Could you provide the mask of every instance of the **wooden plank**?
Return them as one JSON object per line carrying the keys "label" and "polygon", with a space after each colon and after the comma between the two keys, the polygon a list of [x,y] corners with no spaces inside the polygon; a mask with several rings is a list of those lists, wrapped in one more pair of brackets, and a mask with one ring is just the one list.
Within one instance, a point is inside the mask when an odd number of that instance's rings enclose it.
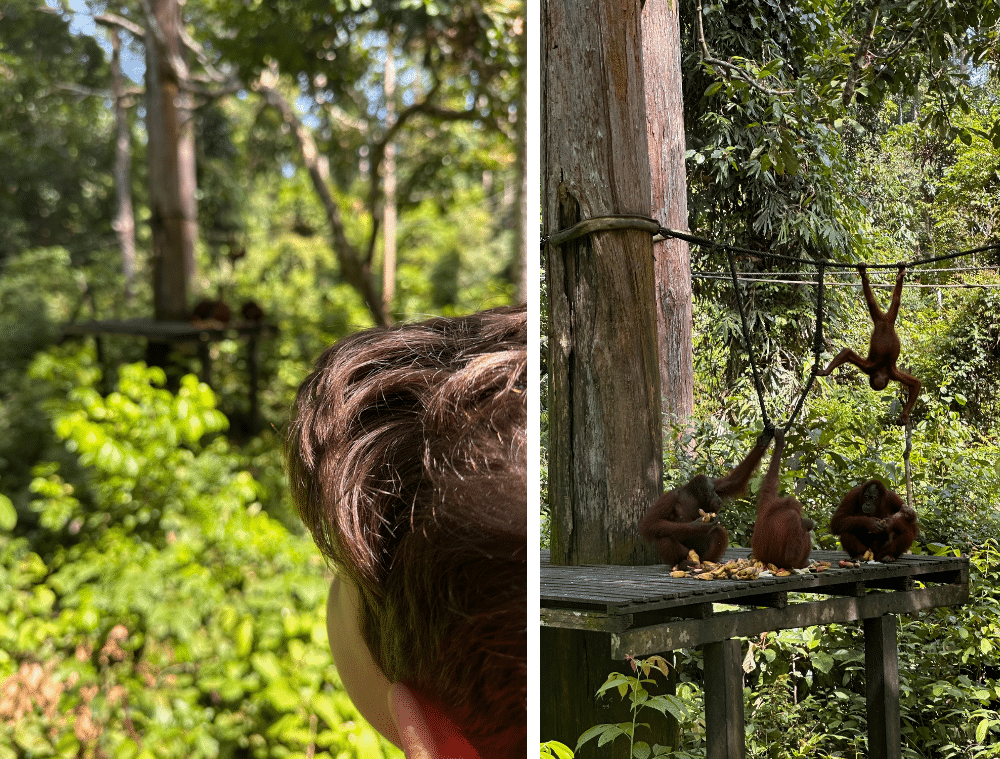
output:
{"label": "wooden plank", "polygon": [[866,591],[866,582],[853,581],[835,585],[823,587],[823,591],[825,595],[859,597],[865,595]]}
{"label": "wooden plank", "polygon": [[757,606],[775,608],[785,608],[788,604],[788,592],[774,592],[766,594],[752,597],[752,605]]}
{"label": "wooden plank", "polygon": [[896,617],[891,614],[864,619],[864,628],[868,729],[868,754],[871,759],[901,759],[901,744]]}
{"label": "wooden plank", "polygon": [[739,640],[728,639],[709,643],[703,647],[705,702],[707,745],[706,759],[743,759],[745,755],[744,706],[743,700],[741,645]]}
{"label": "wooden plank", "polygon": [[[836,569],[781,578],[763,578],[747,581],[707,581],[690,578],[670,578],[663,567],[614,567],[601,565],[569,567],[542,565],[540,594],[542,606],[593,610],[611,614],[636,612],[680,607],[693,602],[732,603],[752,605],[762,602],[753,597],[783,592],[834,594],[858,594],[863,586],[906,589],[912,580],[924,582],[967,582],[968,559],[959,557],[913,557],[904,557],[892,564],[866,564],[858,568]],[[828,561],[844,556],[838,552],[816,552]]]}
{"label": "wooden plank", "polygon": [[681,648],[687,648],[734,637],[747,637],[770,631],[852,621],[893,613],[911,613],[922,609],[963,604],[968,600],[969,586],[943,585],[906,592],[874,593],[858,598],[848,597],[794,604],[782,609],[763,609],[717,614],[706,620],[676,621],[610,634],[611,655],[613,659],[625,659],[628,654],[640,657]]}
{"label": "wooden plank", "polygon": [[233,334],[244,335],[261,335],[277,332],[277,328],[271,324],[243,321],[233,321],[220,328],[195,325],[188,321],[158,321],[151,318],[142,317],[132,319],[91,321],[65,324],[60,328],[64,336],[76,336],[122,335],[172,341],[191,341],[203,339],[218,340]]}
{"label": "wooden plank", "polygon": [[595,612],[542,608],[541,613],[541,622],[542,626],[582,630],[613,632],[619,632],[629,628],[632,624],[632,615],[611,615]]}

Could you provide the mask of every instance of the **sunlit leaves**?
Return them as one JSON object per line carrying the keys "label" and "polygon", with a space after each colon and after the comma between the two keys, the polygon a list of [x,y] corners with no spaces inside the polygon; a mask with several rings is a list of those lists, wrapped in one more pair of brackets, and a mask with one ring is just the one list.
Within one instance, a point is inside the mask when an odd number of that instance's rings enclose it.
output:
{"label": "sunlit leaves", "polygon": [[[261,510],[259,485],[221,438],[209,439],[222,426],[213,393],[194,377],[184,378],[175,393],[163,388],[163,372],[140,365],[124,366],[115,390],[102,396],[92,386],[100,374],[65,351],[40,354],[31,368],[35,384],[50,393],[49,408],[65,444],[72,443],[86,475],[65,466],[68,457],[36,464],[31,489],[41,519],[34,533],[55,533],[61,541],[38,539],[36,552],[28,540],[0,534],[0,677],[6,693],[36,697],[8,739],[18,751],[46,755],[84,751],[122,757],[152,756],[139,747],[156,745],[156,756],[180,759],[242,754],[275,759],[318,749],[337,756],[396,757],[401,755],[362,721],[341,687],[327,647],[323,605],[327,587],[323,563],[308,537],[291,532]],[[121,463],[130,456],[138,468],[137,474]],[[21,672],[40,658],[46,666]]]}

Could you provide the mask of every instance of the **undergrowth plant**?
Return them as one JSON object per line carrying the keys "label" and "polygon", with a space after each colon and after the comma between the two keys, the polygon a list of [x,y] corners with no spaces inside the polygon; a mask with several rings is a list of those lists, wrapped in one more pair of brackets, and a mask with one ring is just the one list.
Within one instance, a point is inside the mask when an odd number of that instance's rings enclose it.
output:
{"label": "undergrowth plant", "polygon": [[244,459],[219,432],[226,426],[211,390],[191,375],[182,379],[176,393],[164,388],[162,372],[139,364],[122,366],[113,390],[105,395],[94,389],[99,375],[92,362],[67,351],[39,354],[29,371],[52,428],[52,439],[23,492],[0,499],[0,735],[0,759],[70,756],[127,759],[288,759],[315,756],[397,758],[402,754],[363,721],[343,688],[329,651],[324,610],[329,574],[311,540],[271,517],[262,500],[267,491],[244,464]]}
{"label": "undergrowth plant", "polygon": [[683,758],[691,755],[674,747],[662,745],[655,742],[655,736],[650,736],[649,740],[637,740],[637,731],[649,732],[650,724],[638,721],[642,712],[650,710],[673,717],[680,725],[695,721],[698,713],[693,704],[690,685],[685,683],[678,684],[676,695],[665,693],[655,696],[648,687],[656,683],[650,674],[658,671],[665,677],[669,677],[670,665],[662,656],[654,655],[644,659],[628,658],[634,674],[611,673],[606,681],[597,691],[596,697],[601,698],[616,690],[620,698],[628,700],[632,719],[628,722],[596,725],[583,733],[577,742],[576,751],[587,742],[596,739],[598,747],[603,747],[623,737],[629,741],[629,755],[635,759],[647,759],[651,757],[668,756]]}

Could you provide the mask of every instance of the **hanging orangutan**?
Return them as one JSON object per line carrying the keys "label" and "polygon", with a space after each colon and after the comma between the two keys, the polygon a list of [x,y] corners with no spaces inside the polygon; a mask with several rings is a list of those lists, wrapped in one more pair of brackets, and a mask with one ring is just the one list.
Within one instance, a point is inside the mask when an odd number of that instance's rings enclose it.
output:
{"label": "hanging orangutan", "polygon": [[[718,522],[717,515],[722,505],[722,499],[742,494],[768,446],[773,435],[773,429],[769,428],[759,434],[754,445],[742,461],[725,476],[713,479],[703,474],[696,475],[685,484],[661,495],[647,511],[640,523],[640,534],[645,541],[655,543],[662,562],[678,569],[686,569],[699,560],[717,561],[728,547],[728,531]],[[692,550],[698,558],[689,556]]]}
{"label": "hanging orangutan", "polygon": [[825,370],[816,372],[817,376],[828,376],[835,369],[846,362],[852,363],[869,376],[870,387],[878,391],[883,390],[891,380],[897,381],[909,388],[908,398],[896,424],[905,425],[909,420],[909,416],[921,388],[921,383],[919,379],[897,368],[896,363],[900,353],[901,344],[894,327],[900,304],[906,267],[900,264],[888,312],[882,313],[868,280],[865,263],[858,267],[868,309],[873,322],[873,329],[867,358],[863,358],[849,348],[844,348],[830,363]]}

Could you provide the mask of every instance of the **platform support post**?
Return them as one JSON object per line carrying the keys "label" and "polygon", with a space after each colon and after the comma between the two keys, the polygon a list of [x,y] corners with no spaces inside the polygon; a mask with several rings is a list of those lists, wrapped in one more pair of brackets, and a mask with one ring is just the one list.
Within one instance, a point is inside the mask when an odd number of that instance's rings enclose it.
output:
{"label": "platform support post", "polygon": [[866,618],[864,622],[864,636],[866,671],[868,734],[868,756],[872,759],[901,759],[901,742],[896,614],[887,614],[878,617]]}
{"label": "platform support post", "polygon": [[745,759],[745,739],[741,644],[738,639],[728,639],[722,641],[710,643],[702,647],[704,662],[706,726],[707,738],[707,759]]}

